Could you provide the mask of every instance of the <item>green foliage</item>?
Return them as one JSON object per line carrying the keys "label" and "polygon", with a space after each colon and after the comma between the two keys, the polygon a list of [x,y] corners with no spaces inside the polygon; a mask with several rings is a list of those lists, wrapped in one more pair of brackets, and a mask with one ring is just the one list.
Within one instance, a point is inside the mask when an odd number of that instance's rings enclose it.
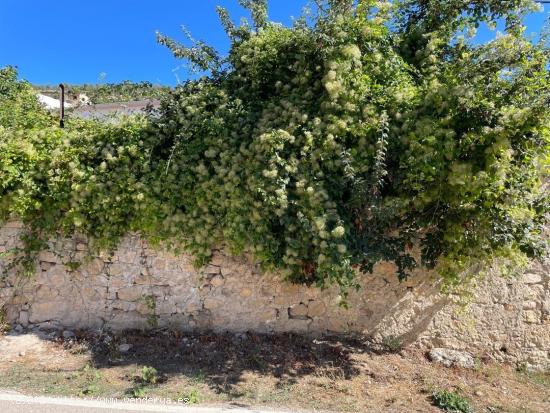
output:
{"label": "green foliage", "polygon": [[136,385],[128,390],[127,392],[131,397],[138,398],[142,398],[146,396],[147,390],[147,386],[151,385],[155,385],[159,383],[159,378],[158,371],[153,367],[147,366],[143,366],[141,370],[139,371],[139,375],[134,377]]}
{"label": "green foliage", "polygon": [[184,402],[186,404],[196,404],[200,403],[200,393],[198,389],[194,388],[192,389],[188,393],[184,393],[181,398]]}
{"label": "green foliage", "polygon": [[144,366],[141,371],[140,379],[141,383],[148,384],[157,384],[158,380],[158,373],[156,369],[152,367]]}
{"label": "green foliage", "polygon": [[453,413],[473,413],[473,409],[467,399],[466,399],[457,392],[451,391],[443,390],[441,391],[437,391],[432,394],[432,401],[435,406],[446,412]]}
{"label": "green foliage", "polygon": [[15,68],[8,66],[4,68],[0,68],[0,134],[5,134],[7,128],[22,129],[44,126],[50,120],[48,114],[41,111],[33,90],[29,83],[17,81],[17,72]]}
{"label": "green foliage", "polygon": [[11,329],[11,325],[7,322],[6,311],[4,307],[5,306],[0,306],[0,336],[7,332]]}
{"label": "green foliage", "polygon": [[[16,254],[12,263],[30,273],[34,272],[34,256],[45,247],[47,239],[56,233],[69,235],[77,232],[89,235],[95,248],[102,249],[115,247],[119,238],[132,229],[137,230],[142,227],[139,223],[142,180],[149,167],[147,162],[150,152],[142,138],[146,121],[139,118],[124,120],[120,123],[107,125],[96,121],[69,121],[64,129],[59,129],[57,120],[41,109],[31,88],[27,83],[16,81],[14,72],[9,79],[4,78],[2,87],[18,91],[14,98],[0,99],[0,114],[7,113],[7,118],[12,120],[0,125],[0,221],[15,217],[26,225],[26,230],[22,237],[23,245],[20,250],[11,251]],[[67,266],[77,266],[73,262]]]}
{"label": "green foliage", "polygon": [[55,234],[58,230],[62,234],[85,233],[97,241],[96,248],[113,248],[118,239],[130,230],[139,228],[138,222],[142,184],[140,180],[147,168],[146,159],[149,151],[143,147],[141,139],[142,124],[136,120],[111,126],[103,125],[97,122],[77,122],[69,124],[66,130],[59,130],[53,121],[49,126],[18,130],[11,135],[0,133],[0,214],[0,219],[15,216],[26,224],[27,232],[24,236],[26,252],[36,252],[43,248],[48,235]]}
{"label": "green foliage", "polygon": [[[265,1],[242,1],[250,10],[254,22],[235,25],[224,8],[217,11],[232,43],[227,57],[189,36],[190,47],[159,34],[159,41],[207,75],[183,85],[163,99],[158,117],[126,119],[117,124],[70,120],[65,130],[56,129],[54,120],[37,108],[26,84],[15,80],[13,69],[3,69],[0,88],[13,98],[0,100],[0,218],[16,217],[26,223],[24,257],[42,248],[50,235],[80,233],[90,236],[92,248],[113,248],[127,231],[140,231],[148,240],[195,254],[197,266],[209,261],[212,249],[223,245],[234,254],[251,253],[264,268],[280,270],[290,281],[319,285],[338,284],[344,293],[357,285],[356,270],[371,271],[378,261],[394,261],[402,279],[420,264],[437,270],[448,287],[462,283],[464,273],[499,256],[516,263],[544,255],[547,244],[542,231],[547,223],[548,195],[542,186],[548,175],[550,96],[547,40],[534,43],[524,37],[520,17],[534,5],[526,0],[490,2],[404,0],[392,3],[343,0],[319,1],[320,10],[287,27],[268,21]],[[476,44],[468,36],[481,22],[492,24],[501,18],[509,22],[508,30],[485,44]],[[32,270],[31,259],[20,262]]]}
{"label": "green foliage", "polygon": [[[411,247],[419,244],[422,264],[437,268],[449,285],[460,283],[462,272],[499,254],[514,261],[543,254],[545,243],[542,234],[548,202],[542,188],[548,153],[548,107],[549,99],[548,50],[544,43],[534,44],[525,39],[519,30],[512,30],[485,44],[476,45],[462,35],[466,28],[503,17],[515,21],[528,2],[501,2],[480,6],[476,3],[468,20],[462,12],[472,3],[463,1],[425,2],[404,1],[399,8],[388,3],[335,1],[320,4],[322,8],[312,25],[299,21],[292,29],[268,22],[236,27],[223,10],[219,16],[233,41],[230,54],[222,63],[215,57],[211,75],[180,87],[161,107],[161,117],[154,125],[159,128],[161,140],[155,154],[168,173],[160,192],[171,194],[161,204],[173,204],[173,210],[159,218],[166,223],[166,237],[186,236],[181,241],[205,262],[212,248],[223,240],[234,252],[251,251],[266,268],[282,268],[290,280],[320,284],[336,282],[345,290],[355,284],[353,270],[358,266],[369,272],[380,259],[394,261],[402,278],[419,263]],[[178,45],[174,54],[194,60],[192,55],[179,53],[186,46]]]}
{"label": "green foliage", "polygon": [[152,295],[144,295],[143,297],[144,303],[149,311],[148,320],[147,318],[148,323],[151,327],[156,328],[158,325],[158,316],[154,313],[156,313],[156,301],[154,296]]}
{"label": "green foliage", "polygon": [[144,387],[140,386],[136,386],[128,390],[128,393],[131,397],[136,398],[144,398],[146,395],[146,390]]}
{"label": "green foliage", "polygon": [[90,364],[86,364],[86,365],[78,375],[82,377],[85,381],[84,387],[80,390],[80,396],[91,396],[97,394],[100,390],[99,385],[98,387],[99,382],[102,378],[102,374],[97,369],[93,368]]}

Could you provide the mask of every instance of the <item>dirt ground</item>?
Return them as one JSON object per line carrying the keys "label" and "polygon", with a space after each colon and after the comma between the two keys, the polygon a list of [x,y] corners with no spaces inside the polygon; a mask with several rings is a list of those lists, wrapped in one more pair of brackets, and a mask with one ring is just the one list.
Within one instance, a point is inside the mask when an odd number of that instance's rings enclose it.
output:
{"label": "dirt ground", "polygon": [[104,335],[95,336],[77,331],[75,336],[63,338],[56,334],[35,333],[11,334],[0,337],[0,389],[18,391],[25,394],[91,397],[149,397],[178,399],[183,397],[189,403],[271,407],[315,411],[352,412],[442,412],[433,405],[432,393],[443,390],[452,391],[469,401],[475,412],[529,413],[533,412],[550,413],[550,373],[529,373],[513,367],[483,362],[474,370],[447,368],[429,361],[423,352],[415,349],[404,349],[394,352],[373,346],[358,339],[330,338],[316,339],[293,335],[266,336],[250,334],[182,334],[163,332],[154,334],[128,333],[120,336]]}

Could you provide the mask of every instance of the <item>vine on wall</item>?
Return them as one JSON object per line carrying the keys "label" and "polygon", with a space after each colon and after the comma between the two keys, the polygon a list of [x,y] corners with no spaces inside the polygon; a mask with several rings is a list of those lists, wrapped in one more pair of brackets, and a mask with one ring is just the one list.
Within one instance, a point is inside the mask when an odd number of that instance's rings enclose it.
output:
{"label": "vine on wall", "polygon": [[[87,234],[98,248],[112,248],[127,231],[138,231],[152,241],[195,254],[198,266],[208,262],[212,250],[223,243],[233,253],[251,252],[266,269],[278,269],[290,280],[323,286],[336,283],[344,292],[356,285],[356,268],[369,272],[377,261],[388,260],[396,263],[401,279],[419,264],[436,269],[449,286],[460,282],[464,271],[500,255],[517,262],[544,255],[547,242],[543,235],[549,199],[542,185],[548,172],[550,103],[547,38],[534,42],[525,37],[521,17],[536,6],[532,1],[440,1],[408,0],[389,2],[333,0],[319,3],[319,7],[288,27],[269,21],[266,1],[242,0],[251,13],[252,22],[235,25],[223,8],[218,11],[232,44],[228,57],[197,40],[188,46],[159,34],[159,41],[206,75],[174,89],[155,116],[126,119],[115,125],[89,121],[71,121],[65,130],[56,129],[51,119],[33,105],[28,86],[16,80],[12,69],[3,69],[0,88],[8,90],[13,98],[0,98],[0,215],[19,218],[27,225],[26,249],[35,251],[55,232]],[[492,26],[504,19],[507,29],[485,44],[473,39],[474,31],[482,23]],[[412,245],[420,245],[421,260],[412,253]]]}

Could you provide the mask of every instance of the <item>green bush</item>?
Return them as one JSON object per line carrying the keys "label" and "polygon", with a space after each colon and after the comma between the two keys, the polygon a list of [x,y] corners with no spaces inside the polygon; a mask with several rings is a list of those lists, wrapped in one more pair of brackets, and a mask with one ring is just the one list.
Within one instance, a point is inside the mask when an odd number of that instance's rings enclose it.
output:
{"label": "green bush", "polygon": [[[20,100],[0,100],[0,218],[16,217],[26,223],[25,257],[40,249],[51,234],[80,232],[89,236],[97,248],[113,248],[127,231],[140,231],[146,239],[195,254],[197,266],[209,261],[212,249],[222,245],[235,254],[250,252],[265,269],[278,269],[291,281],[319,285],[338,284],[344,293],[357,285],[356,270],[371,271],[377,261],[394,261],[403,279],[419,264],[436,269],[449,287],[462,282],[465,272],[498,256],[517,262],[544,255],[546,244],[543,234],[549,199],[542,186],[549,170],[549,97],[548,49],[545,39],[535,44],[522,35],[521,15],[535,6],[532,1],[490,2],[405,0],[392,3],[370,1],[332,0],[320,3],[321,8],[287,27],[268,21],[266,1],[241,0],[251,11],[253,22],[235,26],[224,9],[218,11],[232,44],[226,58],[200,41],[187,46],[159,34],[158,41],[208,75],[180,86],[164,100],[156,117],[126,119],[117,124],[71,120],[63,131],[39,109],[23,110],[31,102],[28,85],[15,81],[10,68],[0,79],[2,86]],[[507,31],[488,43],[476,44],[467,34],[483,22],[494,24],[499,18],[507,21]]]}
{"label": "green bush", "polygon": [[24,243],[22,254],[17,254],[12,263],[21,265],[30,272],[34,271],[34,255],[46,246],[45,242],[54,234],[70,235],[76,232],[90,235],[98,248],[114,248],[119,238],[129,231],[139,229],[140,203],[143,174],[148,172],[148,155],[151,151],[141,139],[146,121],[138,118],[123,120],[118,124],[105,124],[95,121],[69,121],[65,129],[59,129],[57,120],[39,107],[34,93],[28,84],[16,81],[12,69],[2,69],[2,74],[13,73],[9,79],[2,76],[3,84],[0,88],[17,89],[15,97],[0,100],[0,117],[9,119],[0,126],[0,221],[15,217],[26,225],[26,231],[22,236]]}
{"label": "green bush", "polygon": [[158,380],[158,372],[155,368],[147,366],[144,366],[141,371],[141,374],[139,378],[141,383],[146,384],[157,384]]}
{"label": "green bush", "polygon": [[444,390],[440,391],[437,391],[432,394],[432,400],[434,405],[442,410],[446,412],[453,413],[473,413],[473,410],[468,401],[462,396],[459,393],[451,391]]}
{"label": "green bush", "polygon": [[190,392],[186,393],[183,394],[181,398],[184,402],[186,404],[196,404],[200,403],[200,393],[198,389],[194,388],[192,388]]}

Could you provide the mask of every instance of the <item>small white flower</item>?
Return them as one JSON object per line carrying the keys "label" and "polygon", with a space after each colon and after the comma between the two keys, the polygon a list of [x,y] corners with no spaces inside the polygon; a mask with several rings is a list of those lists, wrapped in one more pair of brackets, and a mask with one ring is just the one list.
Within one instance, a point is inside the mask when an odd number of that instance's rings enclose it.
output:
{"label": "small white flower", "polygon": [[334,228],[331,233],[334,238],[341,238],[344,236],[345,232],[345,231],[344,227],[340,226],[338,226]]}
{"label": "small white flower", "polygon": [[345,46],[342,51],[345,57],[351,58],[357,60],[359,60],[360,59],[362,55],[361,51],[357,45],[353,44],[347,46]]}
{"label": "small white flower", "polygon": [[278,174],[278,171],[275,169],[271,169],[273,170],[263,170],[262,174],[263,174],[264,177],[269,178],[276,178]]}
{"label": "small white flower", "polygon": [[321,230],[325,229],[326,221],[323,217],[315,219],[315,224],[318,229]]}

